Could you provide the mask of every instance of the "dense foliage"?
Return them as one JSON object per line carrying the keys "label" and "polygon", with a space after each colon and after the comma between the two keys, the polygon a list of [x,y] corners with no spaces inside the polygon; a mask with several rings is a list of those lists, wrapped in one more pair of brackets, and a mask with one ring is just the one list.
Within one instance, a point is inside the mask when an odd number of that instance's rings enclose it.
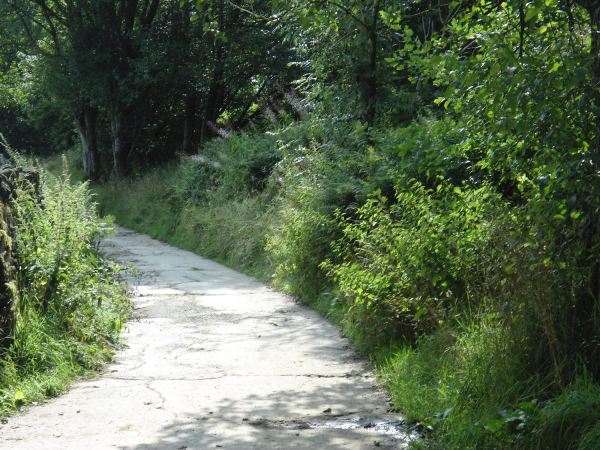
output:
{"label": "dense foliage", "polygon": [[[197,145],[225,130],[238,129],[257,119],[257,111],[272,109],[271,103],[280,104],[276,81],[287,83],[293,70],[288,69],[290,43],[279,38],[272,24],[257,24],[224,0],[216,8],[218,30],[206,28],[201,22],[189,19],[198,17],[192,6],[173,1],[151,0],[77,0],[40,2],[35,0],[1,0],[0,7],[2,21],[0,53],[0,116],[7,139],[26,146],[22,149],[46,154],[61,144],[72,145],[77,140],[81,148],[86,178],[97,181],[103,176],[112,173],[119,177],[131,174],[132,165],[144,165],[147,160],[166,161],[179,151],[192,152]],[[267,8],[257,1],[255,8]],[[28,134],[41,135],[33,140]],[[72,121],[76,126],[64,127]]]}
{"label": "dense foliage", "polygon": [[[365,134],[322,120],[306,121],[265,134],[236,135],[206,145],[202,159],[189,159],[152,171],[137,181],[113,183],[97,188],[102,212],[114,214],[118,222],[256,275],[297,296],[340,323],[359,348],[371,354],[391,390],[394,405],[431,439],[413,444],[457,448],[521,447],[532,448],[595,448],[599,410],[596,371],[595,317],[584,317],[564,303],[577,297],[561,296],[561,285],[575,289],[581,282],[581,266],[549,261],[550,236],[534,245],[522,235],[532,220],[527,206],[518,207],[488,180],[479,186],[452,183],[453,170],[440,170],[430,186],[420,158],[403,168],[390,158],[415,139],[423,139],[425,152],[439,153],[439,146],[461,145],[444,122],[428,119],[386,135],[380,151],[364,151]],[[261,167],[272,167],[269,175],[257,183],[257,160]],[[276,165],[264,164],[274,156],[281,158]]]}
{"label": "dense foliage", "polygon": [[[600,6],[593,0],[421,1],[350,0],[264,1],[185,0],[21,1],[2,0],[7,45],[0,47],[1,82],[0,119],[13,139],[35,148],[69,145],[77,128],[83,152],[75,158],[88,178],[101,178],[90,158],[96,148],[101,165],[110,154],[118,180],[96,188],[103,209],[125,224],[269,279],[339,321],[356,342],[377,361],[397,407],[428,437],[412,445],[436,448],[597,448],[599,435],[600,327],[600,238],[598,161],[600,148]],[[181,158],[153,171],[146,167],[173,157],[181,149]],[[142,177],[123,180],[134,161]],[[46,130],[35,139],[27,139],[27,130]],[[47,123],[52,110],[60,120]]]}
{"label": "dense foliage", "polygon": [[129,310],[129,303],[116,277],[120,267],[99,257],[96,248],[98,238],[105,234],[110,225],[99,222],[86,185],[72,186],[66,173],[59,177],[43,177],[39,198],[29,185],[23,183],[12,206],[17,220],[17,243],[20,267],[19,274],[18,301],[15,307],[16,319],[11,347],[2,349],[0,355],[0,414],[4,415],[15,407],[60,394],[74,378],[98,369],[109,360]]}

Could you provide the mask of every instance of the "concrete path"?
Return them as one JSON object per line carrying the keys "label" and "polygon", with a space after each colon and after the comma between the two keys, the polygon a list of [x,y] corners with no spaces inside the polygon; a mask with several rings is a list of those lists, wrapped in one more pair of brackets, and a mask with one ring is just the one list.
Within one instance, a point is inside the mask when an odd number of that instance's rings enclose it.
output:
{"label": "concrete path", "polygon": [[97,379],[76,383],[67,394],[12,418],[0,428],[0,449],[140,449],[369,449],[379,447],[403,447],[407,438],[400,417],[387,413],[386,394],[377,387],[369,364],[352,352],[347,341],[339,336],[338,330],[314,312],[251,278],[185,251],[179,250],[143,235],[119,228],[115,237],[104,241],[105,252],[117,262],[133,262],[143,275],[134,297],[135,315],[123,334],[127,348],[119,352],[105,374]]}

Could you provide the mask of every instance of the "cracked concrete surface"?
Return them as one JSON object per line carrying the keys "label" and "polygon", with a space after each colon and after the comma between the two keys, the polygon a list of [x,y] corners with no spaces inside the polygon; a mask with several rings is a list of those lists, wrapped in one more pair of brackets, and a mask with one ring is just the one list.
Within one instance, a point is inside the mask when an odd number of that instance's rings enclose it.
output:
{"label": "cracked concrete surface", "polygon": [[179,250],[139,234],[118,227],[116,236],[103,242],[104,251],[117,262],[135,261],[143,276],[134,296],[135,311],[123,334],[126,346],[100,378],[76,383],[67,394],[9,419],[8,423],[0,426],[0,447],[4,449],[207,449],[211,448],[254,449],[367,449],[378,447],[403,447],[410,436],[404,432],[400,416],[387,413],[386,394],[377,386],[369,363],[357,356],[335,328],[316,313],[253,279],[186,251]]}

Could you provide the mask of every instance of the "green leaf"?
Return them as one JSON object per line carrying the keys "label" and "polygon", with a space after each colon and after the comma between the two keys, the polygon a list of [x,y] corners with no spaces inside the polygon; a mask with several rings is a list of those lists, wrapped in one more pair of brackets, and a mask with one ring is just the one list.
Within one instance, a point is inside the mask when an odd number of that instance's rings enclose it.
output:
{"label": "green leaf", "polygon": [[546,202],[542,200],[538,200],[533,203],[532,209],[535,213],[539,213],[546,205]]}
{"label": "green leaf", "polygon": [[582,81],[585,80],[589,72],[590,71],[586,68],[576,68],[574,72],[575,72],[575,75],[578,81]]}
{"label": "green leaf", "polygon": [[14,399],[17,401],[22,401],[24,398],[24,393],[21,391],[17,391],[15,394]]}
{"label": "green leaf", "polygon": [[506,273],[511,274],[515,273],[516,271],[515,267],[516,263],[514,262],[512,263],[511,263],[504,269]]}
{"label": "green leaf", "polygon": [[503,421],[491,419],[486,421],[486,428],[493,433],[496,433],[501,430],[503,425]]}
{"label": "green leaf", "polygon": [[444,97],[449,98],[453,95],[456,90],[456,86],[454,85],[449,85],[444,94]]}
{"label": "green leaf", "polygon": [[527,413],[531,413],[531,412],[535,411],[535,406],[533,402],[523,402],[516,405],[514,406],[517,408]]}
{"label": "green leaf", "polygon": [[309,17],[305,16],[303,16],[298,21],[300,26],[304,29],[308,29],[311,25],[311,21]]}
{"label": "green leaf", "polygon": [[531,7],[527,12],[525,19],[527,21],[529,21],[534,18],[538,18],[537,17],[541,11],[540,8],[536,7]]}
{"label": "green leaf", "polygon": [[562,64],[559,62],[555,62],[551,68],[549,69],[548,73],[553,73],[557,71],[561,66]]}
{"label": "green leaf", "polygon": [[552,86],[555,88],[559,90],[563,89],[564,86],[562,80],[558,78],[553,78],[551,81]]}
{"label": "green leaf", "polygon": [[420,317],[428,312],[428,309],[424,307],[423,307],[415,314],[414,319],[414,320],[418,320]]}
{"label": "green leaf", "polygon": [[215,34],[215,39],[222,41],[223,43],[227,43],[228,42],[228,38],[227,37],[223,32],[217,31]]}
{"label": "green leaf", "polygon": [[510,92],[509,93],[507,96],[507,106],[508,108],[515,109],[518,105],[518,96],[514,94],[516,93]]}

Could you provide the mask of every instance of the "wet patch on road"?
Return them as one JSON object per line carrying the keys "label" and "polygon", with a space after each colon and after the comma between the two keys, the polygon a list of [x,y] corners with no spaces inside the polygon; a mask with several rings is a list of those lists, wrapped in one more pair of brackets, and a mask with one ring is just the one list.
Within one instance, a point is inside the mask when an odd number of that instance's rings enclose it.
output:
{"label": "wet patch on road", "polygon": [[420,438],[420,434],[406,424],[403,419],[391,418],[376,418],[365,416],[347,414],[343,416],[323,416],[310,419],[296,420],[279,420],[261,419],[249,421],[249,425],[262,429],[277,428],[282,428],[296,431],[315,429],[348,430],[366,430],[374,433],[374,437],[384,438],[385,441],[374,440],[376,446],[382,446],[400,448],[405,448],[413,440]]}

